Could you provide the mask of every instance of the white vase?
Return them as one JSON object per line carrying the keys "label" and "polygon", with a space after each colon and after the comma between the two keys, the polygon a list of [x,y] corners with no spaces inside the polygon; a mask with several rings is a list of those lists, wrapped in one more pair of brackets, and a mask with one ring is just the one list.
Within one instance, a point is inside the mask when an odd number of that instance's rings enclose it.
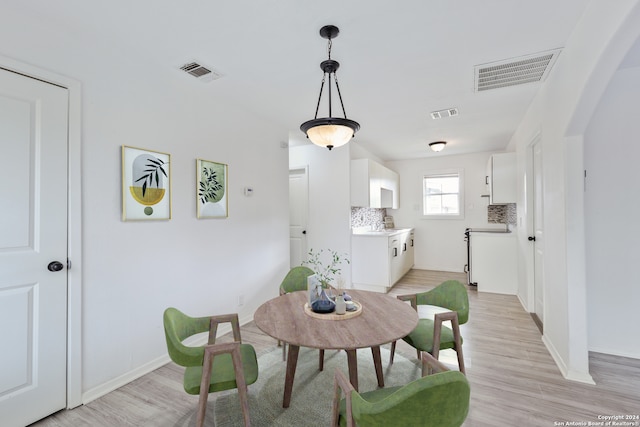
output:
{"label": "white vase", "polygon": [[335,313],[341,315],[346,313],[346,303],[344,299],[342,294],[340,294],[336,297],[335,304]]}

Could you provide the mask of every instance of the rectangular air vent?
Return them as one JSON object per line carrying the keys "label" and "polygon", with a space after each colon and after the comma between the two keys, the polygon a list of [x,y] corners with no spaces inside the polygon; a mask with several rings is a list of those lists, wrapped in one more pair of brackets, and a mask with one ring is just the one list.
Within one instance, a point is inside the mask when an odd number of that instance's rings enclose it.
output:
{"label": "rectangular air vent", "polygon": [[457,108],[450,108],[446,109],[432,112],[430,114],[433,119],[437,119],[449,117],[456,116],[458,115],[458,111]]}
{"label": "rectangular air vent", "polygon": [[204,82],[207,82],[221,78],[223,75],[212,68],[204,65],[200,62],[193,61],[186,64],[180,67],[181,70],[195,77]]}
{"label": "rectangular air vent", "polygon": [[476,92],[523,84],[541,82],[547,77],[560,52],[560,48],[555,50],[513,59],[502,61],[478,65],[475,68],[475,72]]}

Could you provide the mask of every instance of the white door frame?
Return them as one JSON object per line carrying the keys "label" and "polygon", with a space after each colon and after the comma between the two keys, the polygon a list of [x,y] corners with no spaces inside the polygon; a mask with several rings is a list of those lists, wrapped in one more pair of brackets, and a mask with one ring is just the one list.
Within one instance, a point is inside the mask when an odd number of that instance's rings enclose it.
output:
{"label": "white door frame", "polygon": [[533,193],[534,202],[533,206],[533,232],[532,236],[536,239],[531,243],[534,255],[533,262],[534,280],[533,282],[534,290],[533,313],[536,320],[544,325],[546,318],[546,312],[547,308],[546,299],[546,281],[544,273],[544,259],[545,243],[546,239],[544,235],[545,220],[544,217],[544,194],[545,189],[543,167],[542,141],[538,137],[532,144],[531,148],[534,174],[532,182],[534,190]]}
{"label": "white door frame", "polygon": [[[526,149],[526,189],[526,237],[535,236],[534,214],[535,216],[534,173],[533,161],[534,155],[533,151],[536,143],[541,143],[541,135],[538,130],[530,139]],[[525,244],[527,248],[526,253],[526,270],[527,292],[527,302],[526,310],[530,313],[535,313],[535,244],[527,240]]]}
{"label": "white door frame", "polygon": [[82,404],[82,354],[81,350],[82,330],[82,246],[81,221],[82,217],[81,194],[81,87],[80,82],[62,75],[0,55],[0,67],[14,72],[67,88],[69,95],[68,164],[68,222],[67,226],[68,238],[68,248],[67,255],[72,267],[68,270],[67,296],[68,300],[67,331],[67,408],[73,408]]}
{"label": "white door frame", "polygon": [[[305,211],[305,222],[304,226],[305,230],[303,231],[304,237],[303,236],[304,244],[303,251],[301,258],[305,262],[308,248],[307,231],[309,220],[309,166],[307,165],[297,167],[289,167],[289,177],[291,177],[291,173],[297,171],[303,171],[305,179],[306,190]],[[291,194],[289,194],[289,199],[291,204]],[[295,267],[295,265],[290,265],[291,268]],[[290,250],[291,253],[291,247]]]}

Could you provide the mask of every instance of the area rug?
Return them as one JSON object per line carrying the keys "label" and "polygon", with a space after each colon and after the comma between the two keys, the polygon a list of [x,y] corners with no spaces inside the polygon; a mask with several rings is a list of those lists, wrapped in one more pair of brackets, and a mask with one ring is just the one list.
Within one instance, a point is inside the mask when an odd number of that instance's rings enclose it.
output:
{"label": "area rug", "polygon": [[[286,409],[282,407],[286,364],[282,359],[282,348],[276,348],[259,357],[259,377],[257,382],[249,386],[249,401],[251,426],[307,426],[330,425],[333,391],[334,373],[337,367],[348,375],[346,352],[342,351],[325,351],[324,371],[318,371],[318,350],[304,348],[300,349],[290,406]],[[385,386],[403,385],[420,377],[421,367],[417,360],[411,361],[396,353],[393,365],[389,365],[389,350],[381,349],[382,362]],[[236,391],[217,394],[214,402],[209,402],[208,411],[213,409],[216,427],[244,426],[238,398]],[[359,385],[360,391],[374,390],[378,387],[371,352],[368,348],[357,351],[358,361]]]}

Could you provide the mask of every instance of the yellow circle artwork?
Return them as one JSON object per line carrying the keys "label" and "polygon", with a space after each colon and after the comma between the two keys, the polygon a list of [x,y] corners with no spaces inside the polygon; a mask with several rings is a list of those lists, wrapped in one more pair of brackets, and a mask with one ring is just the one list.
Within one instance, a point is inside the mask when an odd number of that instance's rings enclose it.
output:
{"label": "yellow circle artwork", "polygon": [[144,211],[145,215],[149,216],[153,214],[153,209],[151,206],[157,204],[163,199],[165,194],[164,179],[167,175],[164,169],[165,163],[160,159],[148,154],[143,154],[136,157],[132,165],[133,179],[132,185],[129,188],[132,196],[137,202],[145,206]]}

